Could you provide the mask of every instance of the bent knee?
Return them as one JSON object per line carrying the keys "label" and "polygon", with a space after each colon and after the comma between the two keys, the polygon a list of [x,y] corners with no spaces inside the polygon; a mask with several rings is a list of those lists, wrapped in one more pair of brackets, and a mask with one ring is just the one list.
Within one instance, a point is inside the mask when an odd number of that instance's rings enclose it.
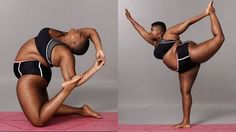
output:
{"label": "bent knee", "polygon": [[31,124],[36,127],[44,127],[46,124],[46,122],[41,120],[42,119],[33,119],[35,120],[30,120]]}

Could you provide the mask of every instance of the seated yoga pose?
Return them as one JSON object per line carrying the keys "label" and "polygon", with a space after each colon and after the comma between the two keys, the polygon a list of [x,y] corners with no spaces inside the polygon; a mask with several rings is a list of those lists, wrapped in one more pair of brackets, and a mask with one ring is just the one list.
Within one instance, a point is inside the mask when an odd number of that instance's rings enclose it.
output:
{"label": "seated yoga pose", "polygon": [[[86,103],[81,107],[74,107],[63,104],[64,100],[67,98],[74,88],[83,84],[102,67],[105,63],[105,57],[102,46],[100,38],[96,30],[92,28],[70,29],[69,32],[62,32],[54,29],[48,28],[43,28],[36,37],[29,39],[20,49],[15,59],[14,66],[14,73],[18,79],[17,86],[17,96],[22,109],[25,115],[30,122],[35,126],[40,127],[45,126],[48,121],[54,116],[61,115],[77,114],[83,116],[88,116],[97,118],[101,118],[101,116],[90,108]],[[96,49],[96,60],[93,66],[86,71],[82,74],[76,74],[75,67],[75,58],[73,54],[79,55],[83,55],[87,50],[89,46],[89,39],[93,42]],[[61,73],[64,79],[61,90],[53,97],[49,99],[47,91],[47,87],[51,79],[51,66],[60,67]]]}
{"label": "seated yoga pose", "polygon": [[[201,14],[186,20],[166,30],[166,27],[164,23],[160,21],[152,23],[151,28],[151,32],[146,31],[138,22],[133,19],[127,8],[125,13],[127,18],[132,24],[133,26],[141,36],[142,38],[155,47],[154,50],[154,55],[157,59],[161,59],[168,68],[174,71],[177,71],[179,75],[180,89],[182,95],[183,117],[182,122],[172,126],[178,128],[186,128],[191,127],[190,120],[190,114],[192,102],[191,89],[200,68],[200,64],[205,62],[211,58],[221,47],[224,41],[224,35],[221,28],[220,24],[216,15],[215,9],[213,6],[213,2],[210,2],[205,10]],[[213,37],[201,43],[197,44],[193,41],[180,41],[180,35],[186,31],[189,26],[199,21],[207,16],[211,17],[210,18]]]}

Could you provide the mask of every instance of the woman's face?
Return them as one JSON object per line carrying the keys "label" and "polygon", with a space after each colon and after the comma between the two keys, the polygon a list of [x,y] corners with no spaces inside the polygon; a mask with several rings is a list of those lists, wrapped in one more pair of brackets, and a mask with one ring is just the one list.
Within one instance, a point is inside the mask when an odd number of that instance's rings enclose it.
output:
{"label": "woman's face", "polygon": [[150,34],[155,38],[159,38],[161,33],[162,33],[159,27],[157,26],[153,26],[152,25]]}

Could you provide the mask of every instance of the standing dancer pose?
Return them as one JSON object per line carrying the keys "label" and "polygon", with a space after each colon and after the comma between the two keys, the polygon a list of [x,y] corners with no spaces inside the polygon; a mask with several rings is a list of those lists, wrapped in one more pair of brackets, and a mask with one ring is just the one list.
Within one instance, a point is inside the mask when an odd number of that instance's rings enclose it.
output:
{"label": "standing dancer pose", "polygon": [[[62,115],[77,114],[83,116],[89,116],[97,118],[102,118],[99,114],[94,111],[86,104],[81,107],[74,107],[63,104],[64,101],[69,95],[76,86],[80,86],[84,83],[102,67],[105,63],[105,56],[103,52],[102,45],[98,34],[96,30],[92,28],[70,29],[69,32],[63,32],[53,29],[47,28],[43,28],[36,37],[29,40],[21,47],[15,59],[14,68],[14,73],[18,79],[17,86],[17,96],[22,109],[27,118],[33,125],[38,127],[45,126],[48,121],[55,115]],[[73,54],[80,55],[84,54],[87,50],[89,46],[89,39],[93,42],[96,49],[96,60],[93,66],[86,71],[82,74],[76,76],[75,65],[75,58]],[[51,66],[60,67],[62,75],[64,79],[61,90],[51,99],[49,100],[47,91],[47,87],[51,79]]]}
{"label": "standing dancer pose", "polygon": [[[166,30],[166,27],[164,23],[160,21],[152,23],[151,28],[151,32],[147,32],[138,22],[133,19],[127,8],[125,13],[127,18],[132,24],[133,26],[141,36],[142,38],[155,47],[154,56],[158,59],[162,59],[165,65],[172,70],[177,71],[179,75],[180,88],[182,96],[183,116],[182,122],[175,125],[172,127],[181,128],[187,128],[191,127],[190,122],[190,114],[192,102],[191,91],[194,82],[200,68],[200,64],[205,62],[211,58],[220,48],[224,41],[224,35],[222,31],[221,27],[216,15],[215,10],[213,6],[213,2],[209,2],[207,9],[199,15],[186,20]],[[188,41],[180,42],[180,35],[191,25],[208,16],[210,16],[211,26],[213,37],[201,43],[197,44],[192,41]]]}

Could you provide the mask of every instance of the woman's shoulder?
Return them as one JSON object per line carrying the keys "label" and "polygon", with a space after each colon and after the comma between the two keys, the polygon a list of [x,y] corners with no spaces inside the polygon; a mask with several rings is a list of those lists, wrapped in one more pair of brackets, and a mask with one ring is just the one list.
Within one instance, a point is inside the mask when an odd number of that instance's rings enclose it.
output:
{"label": "woman's shoulder", "polygon": [[48,32],[49,32],[50,35],[54,37],[58,37],[66,34],[66,32],[58,30],[53,28],[49,28]]}
{"label": "woman's shoulder", "polygon": [[167,30],[163,35],[161,39],[166,40],[173,40],[178,41],[180,38],[180,36],[176,34],[173,34],[171,33]]}

